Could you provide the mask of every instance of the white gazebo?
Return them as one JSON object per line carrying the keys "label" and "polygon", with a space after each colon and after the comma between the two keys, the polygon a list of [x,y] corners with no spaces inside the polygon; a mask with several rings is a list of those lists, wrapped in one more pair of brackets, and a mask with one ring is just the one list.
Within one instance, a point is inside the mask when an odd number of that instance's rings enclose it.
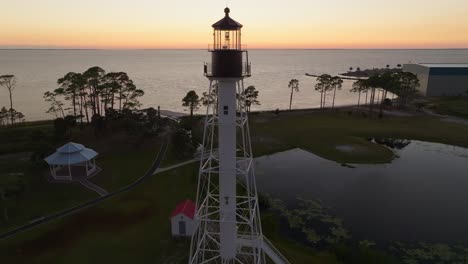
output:
{"label": "white gazebo", "polygon": [[55,153],[44,159],[49,164],[51,175],[55,180],[72,180],[75,178],[87,178],[97,172],[98,168],[96,165],[95,159],[98,154],[97,152],[91,149],[87,148],[80,144],[71,142],[57,149]]}

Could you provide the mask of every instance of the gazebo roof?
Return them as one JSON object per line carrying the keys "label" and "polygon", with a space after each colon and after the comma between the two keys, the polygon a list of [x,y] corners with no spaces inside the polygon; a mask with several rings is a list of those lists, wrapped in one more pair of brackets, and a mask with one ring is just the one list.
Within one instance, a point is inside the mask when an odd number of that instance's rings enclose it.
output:
{"label": "gazebo roof", "polygon": [[81,144],[70,142],[57,149],[57,152],[65,154],[73,153],[82,151],[82,150],[86,148]]}
{"label": "gazebo roof", "polygon": [[93,159],[99,154],[92,149],[86,148],[80,144],[70,142],[56,150],[58,151],[44,159],[49,165],[72,165],[82,163]]}

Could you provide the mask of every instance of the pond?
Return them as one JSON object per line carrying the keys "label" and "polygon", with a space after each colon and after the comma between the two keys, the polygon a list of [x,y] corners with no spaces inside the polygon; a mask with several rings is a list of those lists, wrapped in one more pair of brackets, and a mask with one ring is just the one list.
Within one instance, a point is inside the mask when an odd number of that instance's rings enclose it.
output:
{"label": "pond", "polygon": [[399,157],[390,164],[374,165],[359,165],[345,166],[322,158],[301,149],[297,149],[257,158],[256,162],[256,174],[259,191],[281,200],[289,207],[298,202],[297,198],[318,200],[324,205],[331,208],[333,214],[342,219],[344,227],[350,231],[353,240],[370,240],[378,242],[403,241],[413,242],[420,241],[439,243],[457,243],[468,244],[468,149],[440,144],[416,141],[412,141],[408,146],[393,150]]}

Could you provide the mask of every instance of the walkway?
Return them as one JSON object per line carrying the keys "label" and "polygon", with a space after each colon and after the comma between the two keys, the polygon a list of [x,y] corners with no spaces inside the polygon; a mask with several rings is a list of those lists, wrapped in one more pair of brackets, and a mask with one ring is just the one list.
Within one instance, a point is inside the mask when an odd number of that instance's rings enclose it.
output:
{"label": "walkway", "polygon": [[81,178],[77,181],[85,187],[91,190],[96,192],[101,196],[105,196],[109,194],[106,190],[96,185],[89,181],[85,178]]}
{"label": "walkway", "polygon": [[46,217],[41,217],[23,226],[8,232],[0,234],[0,240],[6,239],[11,237],[21,232],[29,230],[34,228],[38,226],[63,217],[74,214],[80,211],[94,206],[108,199],[125,192],[129,191],[133,189],[139,185],[147,178],[152,176],[154,171],[156,171],[160,164],[167,150],[168,146],[167,140],[162,145],[155,162],[143,176],[133,183],[121,189],[106,195],[77,206],[61,211]]}
{"label": "walkway", "polygon": [[428,109],[424,108],[422,108],[422,111],[427,114],[432,116],[439,117],[442,121],[455,123],[463,125],[468,125],[468,120],[462,118],[446,115],[444,115],[438,114]]}
{"label": "walkway", "polygon": [[200,158],[197,158],[187,161],[176,164],[169,167],[161,168],[156,169],[153,173],[153,175],[167,171],[175,169],[179,167],[181,167],[192,163],[197,162],[201,159]]}
{"label": "walkway", "polygon": [[[179,163],[168,167],[160,168],[156,169],[153,173],[153,175],[160,173],[178,168],[195,162],[199,162],[201,159],[201,154],[195,154],[195,158],[194,159]],[[214,152],[217,153],[218,149],[214,149]],[[206,156],[210,155],[208,154],[204,155]]]}

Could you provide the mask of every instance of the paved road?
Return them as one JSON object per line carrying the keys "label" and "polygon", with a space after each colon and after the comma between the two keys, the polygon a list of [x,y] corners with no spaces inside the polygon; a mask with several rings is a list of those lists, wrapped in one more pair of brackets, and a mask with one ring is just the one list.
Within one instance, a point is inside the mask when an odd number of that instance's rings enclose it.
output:
{"label": "paved road", "polygon": [[445,115],[438,114],[428,109],[424,108],[421,110],[427,114],[432,116],[439,117],[442,121],[455,123],[463,125],[468,125],[468,120],[461,118],[453,116]]}
{"label": "paved road", "polygon": [[152,176],[159,166],[167,150],[168,146],[167,140],[165,141],[162,146],[154,163],[143,176],[133,183],[121,189],[106,195],[90,201],[78,206],[73,207],[54,214],[43,218],[40,218],[28,224],[11,231],[5,233],[0,235],[0,241],[11,237],[21,232],[29,230],[35,227],[48,222],[70,215],[74,214],[84,209],[97,205],[97,204],[115,196],[128,191],[136,187],[142,183],[145,179]]}

